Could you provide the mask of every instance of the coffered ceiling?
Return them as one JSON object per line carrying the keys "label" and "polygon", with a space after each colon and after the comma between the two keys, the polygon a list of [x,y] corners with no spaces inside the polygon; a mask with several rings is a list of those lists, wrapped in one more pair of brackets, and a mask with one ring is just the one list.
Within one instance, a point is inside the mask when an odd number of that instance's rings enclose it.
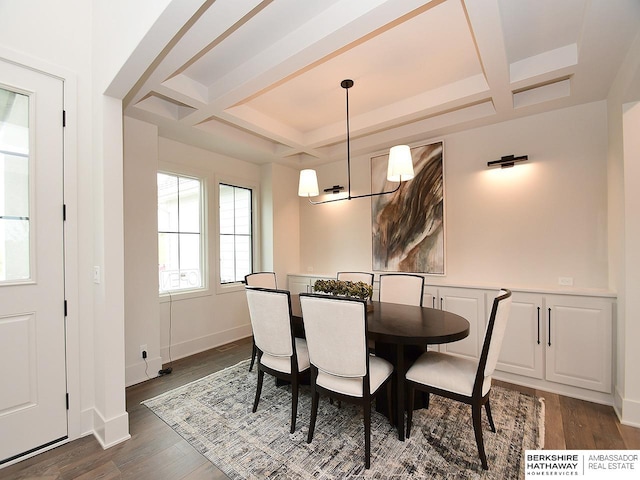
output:
{"label": "coffered ceiling", "polygon": [[353,79],[355,84],[349,91],[351,155],[385,149],[396,143],[411,143],[468,128],[605,98],[640,24],[640,2],[634,0],[286,0],[201,0],[188,19],[125,99],[125,114],[158,125],[160,135],[255,163],[278,162],[301,168],[345,158],[345,90],[339,86],[342,79]]}

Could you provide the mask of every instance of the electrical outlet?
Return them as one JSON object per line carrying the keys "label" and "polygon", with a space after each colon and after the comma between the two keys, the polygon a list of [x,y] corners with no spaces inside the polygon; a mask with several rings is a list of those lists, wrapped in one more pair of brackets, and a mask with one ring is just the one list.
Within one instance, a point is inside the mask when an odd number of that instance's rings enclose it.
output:
{"label": "electrical outlet", "polygon": [[140,357],[144,359],[146,359],[147,355],[147,346],[146,344],[144,345],[140,345]]}
{"label": "electrical outlet", "polygon": [[564,286],[573,286],[573,277],[558,277],[558,284]]}

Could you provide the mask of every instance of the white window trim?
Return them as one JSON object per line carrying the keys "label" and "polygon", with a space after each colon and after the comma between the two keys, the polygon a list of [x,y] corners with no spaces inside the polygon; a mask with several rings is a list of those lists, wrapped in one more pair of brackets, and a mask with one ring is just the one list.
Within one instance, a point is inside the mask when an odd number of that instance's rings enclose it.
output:
{"label": "white window trim", "polygon": [[260,253],[260,204],[259,200],[260,196],[259,184],[246,179],[227,175],[217,175],[215,178],[215,198],[213,207],[216,213],[214,222],[215,228],[215,256],[216,260],[214,281],[216,294],[224,294],[244,291],[245,286],[242,282],[224,283],[220,283],[220,247],[219,242],[220,236],[219,213],[219,186],[221,183],[233,186],[250,189],[252,190],[252,223],[253,263],[254,267],[261,264]]}
{"label": "white window trim", "polygon": [[[202,274],[203,286],[197,289],[181,290],[172,291],[172,292],[159,293],[159,299],[160,303],[166,303],[172,300],[177,301],[192,298],[207,296],[211,296],[211,264],[210,260],[211,256],[211,240],[209,235],[212,218],[210,214],[211,210],[209,206],[211,186],[210,181],[210,174],[202,170],[188,166],[176,164],[168,162],[158,162],[157,173],[166,173],[172,175],[182,176],[196,178],[201,181],[202,187],[201,234],[203,236],[204,244],[202,250],[202,266],[203,270]],[[157,218],[156,212],[156,232],[158,231]]]}

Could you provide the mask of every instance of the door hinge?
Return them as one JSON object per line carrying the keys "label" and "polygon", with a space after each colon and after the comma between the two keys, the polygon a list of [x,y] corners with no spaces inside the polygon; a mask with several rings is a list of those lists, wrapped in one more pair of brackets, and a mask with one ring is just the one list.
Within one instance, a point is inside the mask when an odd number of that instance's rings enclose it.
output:
{"label": "door hinge", "polygon": [[66,318],[68,314],[68,310],[67,301],[65,298],[64,303],[64,315]]}
{"label": "door hinge", "polygon": [[63,110],[62,115],[62,126],[65,127],[66,127],[66,112],[67,111]]}
{"label": "door hinge", "polygon": [[70,394],[66,393],[66,409],[69,410],[69,395]]}
{"label": "door hinge", "polygon": [[66,221],[66,204],[63,204],[63,221]]}

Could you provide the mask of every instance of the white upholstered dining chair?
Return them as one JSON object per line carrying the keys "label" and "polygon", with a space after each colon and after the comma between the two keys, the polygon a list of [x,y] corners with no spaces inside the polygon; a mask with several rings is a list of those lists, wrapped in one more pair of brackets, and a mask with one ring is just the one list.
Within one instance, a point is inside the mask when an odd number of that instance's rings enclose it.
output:
{"label": "white upholstered dining chair", "polygon": [[479,360],[475,360],[450,354],[433,351],[429,351],[421,355],[409,369],[406,374],[409,401],[406,434],[406,438],[410,437],[415,389],[462,402],[471,406],[474,431],[479,456],[484,470],[489,469],[484,447],[481,417],[482,407],[484,405],[492,432],[496,431],[491,412],[489,399],[491,387],[492,376],[495,369],[506,328],[512,300],[510,290],[502,289],[494,301],[485,333],[482,351]]}
{"label": "white upholstered dining chair", "polygon": [[[272,272],[255,272],[244,276],[245,285],[252,287],[260,287],[272,289],[277,289],[276,273]],[[252,371],[257,353],[255,342],[254,340],[253,342],[251,360],[249,368],[249,371]]]}
{"label": "white upholstered dining chair", "polygon": [[360,281],[372,286],[373,284],[374,273],[363,272],[337,272],[337,280],[345,281],[358,282]]}
{"label": "white upholstered dining chair", "polygon": [[245,276],[245,283],[247,286],[268,288],[273,289],[277,289],[276,273],[272,272],[255,272]]}
{"label": "white upholstered dining chair", "polygon": [[395,303],[409,305],[422,306],[424,286],[424,277],[412,274],[381,274],[379,280],[379,298],[380,302]]}
{"label": "white upholstered dining chair", "polygon": [[320,393],[348,402],[362,405],[364,413],[365,469],[370,467],[370,446],[371,402],[386,384],[387,389],[388,411],[391,415],[391,378],[393,371],[393,365],[384,359],[370,355],[367,346],[367,323],[365,302],[358,299],[301,293],[300,300],[311,366],[312,409],[307,443],[311,443],[316,423],[319,398]]}
{"label": "white upholstered dining chair", "polygon": [[265,372],[277,378],[285,380],[291,383],[292,393],[291,434],[295,431],[297,411],[299,383],[303,375],[308,372],[310,366],[306,340],[294,336],[292,326],[291,305],[290,292],[281,290],[268,289],[257,287],[246,287],[246,291],[257,354],[258,377],[253,412],[257,411]]}

